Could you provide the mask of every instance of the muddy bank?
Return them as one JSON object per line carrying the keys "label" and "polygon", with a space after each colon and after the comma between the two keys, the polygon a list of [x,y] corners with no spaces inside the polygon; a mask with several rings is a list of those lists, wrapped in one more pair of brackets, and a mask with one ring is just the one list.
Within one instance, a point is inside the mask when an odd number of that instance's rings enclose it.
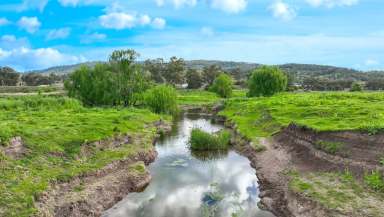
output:
{"label": "muddy bank", "polygon": [[[301,173],[318,172],[343,172],[347,169],[360,178],[366,171],[377,170],[384,171],[379,162],[380,158],[384,152],[384,135],[369,135],[364,133],[351,131],[335,132],[317,132],[311,129],[293,124],[283,129],[277,134],[271,138],[267,139],[261,139],[260,143],[266,147],[266,150],[262,152],[256,152],[251,145],[251,141],[241,135],[236,129],[236,125],[232,123],[226,124],[233,129],[236,148],[240,153],[249,158],[253,167],[256,168],[260,187],[260,207],[270,211],[279,217],[304,217],[347,216],[351,215],[341,213],[337,211],[327,209],[317,202],[299,193],[294,192],[289,189],[290,176],[288,174],[289,171],[297,171]],[[338,148],[330,153],[328,149],[324,149],[318,144],[338,144]]]}
{"label": "muddy bank", "polygon": [[[150,173],[144,166],[153,162],[157,156],[154,146],[152,149],[138,153],[131,157],[123,160],[116,161],[95,172],[86,174],[75,178],[68,182],[53,184],[50,189],[41,195],[38,199],[36,206],[38,210],[37,216],[52,217],[52,216],[69,217],[91,216],[93,217],[100,216],[102,212],[111,207],[122,199],[130,192],[138,192],[145,188],[149,183],[151,179]],[[112,138],[96,142],[99,146],[106,147],[112,146],[116,147],[129,142],[135,138],[126,136],[122,137]],[[163,121],[155,122],[158,133],[165,133],[171,130],[170,124]],[[159,137],[156,135],[153,142]],[[140,142],[139,138],[136,139]]]}

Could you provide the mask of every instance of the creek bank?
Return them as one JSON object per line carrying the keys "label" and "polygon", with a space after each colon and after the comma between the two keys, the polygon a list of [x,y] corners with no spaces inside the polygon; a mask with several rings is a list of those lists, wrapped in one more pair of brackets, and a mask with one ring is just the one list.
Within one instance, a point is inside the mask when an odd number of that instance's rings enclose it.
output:
{"label": "creek bank", "polygon": [[[343,212],[343,210],[336,210],[327,208],[315,200],[300,193],[292,191],[289,186],[290,182],[292,178],[289,174],[290,171],[296,171],[300,173],[325,172],[342,172],[349,171],[361,180],[364,174],[368,171],[377,170],[383,172],[383,166],[380,165],[380,158],[384,152],[384,134],[372,135],[355,131],[323,132],[317,132],[306,127],[291,124],[270,138],[266,139],[260,139],[260,143],[265,147],[264,151],[258,152],[251,146],[252,142],[238,131],[235,123],[227,121],[227,126],[233,129],[234,135],[233,142],[239,153],[249,158],[252,166],[256,169],[260,188],[260,208],[270,211],[277,216],[288,217],[299,217],[352,216],[362,216],[359,214],[354,214]],[[339,144],[338,149],[331,153],[318,145],[324,143]],[[225,117],[220,117],[220,119],[225,119]]]}
{"label": "creek bank", "polygon": [[[144,165],[148,165],[156,159],[157,153],[154,147],[149,150],[142,151],[135,154],[135,155],[123,160],[115,161],[101,169],[72,179],[68,182],[53,184],[49,190],[40,195],[36,204],[38,211],[37,216],[52,217],[50,216],[70,217],[85,216],[96,217],[101,215],[103,211],[110,208],[126,196],[130,192],[138,192],[145,188],[149,183],[151,179],[151,175]],[[136,139],[139,144],[141,139],[129,136],[122,136],[114,138],[109,138],[104,140],[91,143],[101,148],[105,148],[110,147],[115,148],[125,144],[129,144]],[[154,144],[160,135],[171,131],[170,123],[161,120],[153,124],[157,129],[157,133],[152,140]],[[86,147],[82,152],[86,154]]]}

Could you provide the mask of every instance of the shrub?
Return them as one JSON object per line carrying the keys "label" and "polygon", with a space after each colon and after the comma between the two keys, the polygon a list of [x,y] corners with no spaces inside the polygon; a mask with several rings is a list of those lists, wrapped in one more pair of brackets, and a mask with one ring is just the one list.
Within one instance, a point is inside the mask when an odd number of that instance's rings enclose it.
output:
{"label": "shrub", "polygon": [[230,143],[231,134],[227,131],[221,131],[217,134],[212,134],[205,132],[200,129],[194,128],[191,133],[190,143],[191,149],[196,150],[212,150],[223,149],[227,149]]}
{"label": "shrub", "polygon": [[233,83],[232,79],[229,75],[222,73],[215,79],[211,87],[210,86],[210,90],[216,93],[221,97],[226,98],[230,97],[232,94],[233,87]]}
{"label": "shrub", "polygon": [[111,105],[115,106],[119,105],[128,106],[133,106],[140,98],[143,92],[149,88],[149,80],[140,66],[134,62],[138,54],[131,50],[126,50],[122,51],[117,51],[113,52],[110,58],[109,63],[105,64],[98,64],[93,68],[84,66],[72,73],[69,78],[65,83],[65,87],[68,91],[68,96],[77,98],[87,105],[93,106],[96,105]]}
{"label": "shrub", "polygon": [[247,95],[249,97],[267,96],[271,96],[279,92],[284,91],[287,87],[287,77],[284,72],[277,67],[267,66],[263,66],[253,71],[251,76],[248,82],[249,91]]}
{"label": "shrub", "polygon": [[176,90],[172,87],[167,85],[160,85],[150,89],[145,93],[144,98],[144,102],[152,111],[156,113],[171,114],[176,114],[178,110],[177,101],[177,94]]}
{"label": "shrub", "polygon": [[363,90],[362,85],[359,83],[356,82],[352,84],[350,90],[352,92],[358,92]]}
{"label": "shrub", "polygon": [[364,176],[364,180],[367,185],[372,189],[376,191],[380,191],[384,190],[384,181],[382,176],[379,171],[372,171],[371,174],[367,174]]}

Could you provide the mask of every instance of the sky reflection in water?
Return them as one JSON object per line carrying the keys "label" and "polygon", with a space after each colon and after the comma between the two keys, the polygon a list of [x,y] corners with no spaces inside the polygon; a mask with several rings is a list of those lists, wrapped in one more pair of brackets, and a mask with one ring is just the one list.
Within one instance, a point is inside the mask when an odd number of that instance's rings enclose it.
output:
{"label": "sky reflection in water", "polygon": [[[149,186],[142,193],[130,193],[127,197],[105,213],[103,216],[118,217],[184,217],[213,216],[228,217],[235,213],[239,216],[272,217],[273,215],[258,209],[257,205],[259,191],[254,169],[250,167],[248,159],[239,155],[233,151],[214,153],[210,152],[198,153],[191,153],[188,147],[188,141],[190,134],[192,128],[197,127],[209,132],[216,132],[223,128],[219,125],[213,124],[209,120],[185,118],[177,123],[177,128],[173,135],[157,143],[156,147],[159,154],[157,160],[149,166],[153,179]],[[211,198],[219,198],[217,201]]]}

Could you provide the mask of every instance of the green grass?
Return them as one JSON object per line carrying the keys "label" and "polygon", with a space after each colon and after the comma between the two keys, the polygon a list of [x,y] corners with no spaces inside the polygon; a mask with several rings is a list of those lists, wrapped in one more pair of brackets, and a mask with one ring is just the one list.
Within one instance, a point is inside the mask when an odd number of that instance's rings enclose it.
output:
{"label": "green grass", "polygon": [[228,149],[230,143],[231,135],[228,131],[222,131],[217,134],[211,134],[201,130],[202,129],[194,128],[191,133],[190,143],[191,149],[196,150],[215,150]]}
{"label": "green grass", "polygon": [[[15,216],[19,217],[33,215],[35,211],[34,202],[40,193],[46,190],[51,183],[57,181],[67,181],[72,177],[99,169],[113,161],[126,158],[138,152],[149,151],[152,147],[152,140],[156,133],[155,127],[150,124],[162,118],[160,116],[152,113],[147,110],[115,108],[85,108],[78,101],[63,97],[53,97],[29,96],[31,97],[0,98],[0,137],[2,146],[7,146],[10,138],[16,136],[21,136],[29,151],[26,156],[18,160],[10,159],[0,152],[0,216]],[[83,145],[120,134],[128,134],[139,140],[132,143],[113,148],[106,148],[102,150],[91,145]],[[170,119],[164,115],[163,119]],[[86,150],[86,155],[82,152]]]}
{"label": "green grass", "polygon": [[[221,101],[222,99],[212,92],[199,90],[180,90],[179,93],[178,97],[178,101],[180,105],[189,105],[202,106],[206,106],[213,105]],[[232,98],[243,97],[245,97],[246,92],[243,90],[234,90],[232,96]]]}
{"label": "green grass", "polygon": [[384,179],[382,174],[378,171],[372,171],[371,173],[367,174],[364,175],[364,181],[367,186],[375,191],[384,191]]}
{"label": "green grass", "polygon": [[335,154],[341,151],[344,146],[344,144],[339,142],[322,141],[318,141],[315,143],[315,147],[326,152],[330,154]]}
{"label": "green grass", "polygon": [[341,92],[313,92],[309,93],[283,93],[271,97],[243,98],[239,97],[231,99],[226,102],[226,108],[220,113],[235,123],[242,134],[255,141],[260,137],[268,137],[279,131],[283,127],[288,125],[293,122],[300,125],[304,125],[319,131],[361,130],[370,133],[376,133],[380,131],[384,128],[384,92],[361,92],[357,93]]}
{"label": "green grass", "polygon": [[300,174],[296,172],[290,172],[291,180],[289,184],[289,189],[294,192],[300,193],[313,200],[318,202],[328,209],[336,213],[351,216],[369,216],[380,217],[384,215],[384,205],[382,202],[384,198],[383,194],[379,192],[371,191],[367,189],[361,184],[348,172],[342,173],[316,173]]}

